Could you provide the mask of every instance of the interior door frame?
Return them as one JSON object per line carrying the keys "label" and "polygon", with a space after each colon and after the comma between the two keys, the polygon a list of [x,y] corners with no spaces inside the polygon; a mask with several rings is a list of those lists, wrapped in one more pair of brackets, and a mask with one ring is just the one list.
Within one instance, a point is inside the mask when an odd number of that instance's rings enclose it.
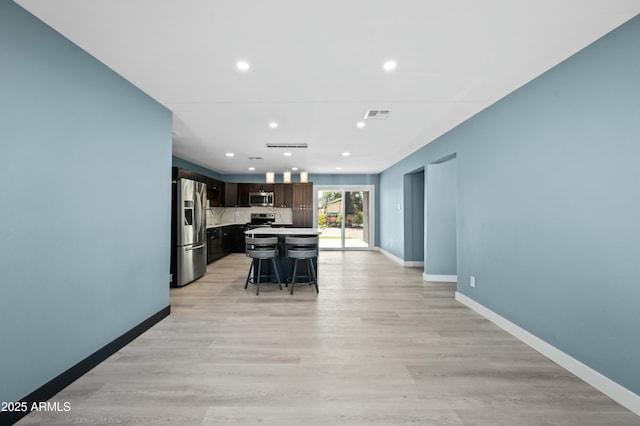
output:
{"label": "interior door frame", "polygon": [[314,227],[317,227],[318,221],[318,192],[336,190],[350,192],[367,191],[369,194],[369,204],[368,208],[369,212],[369,247],[364,248],[356,247],[328,248],[321,248],[321,250],[348,251],[354,250],[357,251],[375,250],[375,229],[376,225],[375,210],[375,185],[318,185],[314,184],[313,189],[313,219]]}

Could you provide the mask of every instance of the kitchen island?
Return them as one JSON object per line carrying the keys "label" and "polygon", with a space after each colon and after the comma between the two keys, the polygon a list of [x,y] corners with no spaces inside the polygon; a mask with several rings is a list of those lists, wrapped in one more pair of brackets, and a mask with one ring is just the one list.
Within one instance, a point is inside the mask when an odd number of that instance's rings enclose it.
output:
{"label": "kitchen island", "polygon": [[[287,257],[285,239],[289,236],[301,237],[302,236],[310,236],[314,237],[320,235],[321,231],[317,228],[271,228],[266,227],[262,228],[257,228],[245,231],[245,235],[249,237],[261,237],[274,236],[278,237],[278,256],[276,260],[283,284],[291,281],[294,261]],[[276,273],[269,268],[270,263],[264,262],[263,275],[269,275],[271,281],[276,282]],[[306,262],[299,262],[297,277],[309,277],[309,272],[306,268]],[[317,258],[313,260],[313,266],[319,281],[318,263]],[[256,276],[252,282],[256,282]],[[295,283],[299,283],[298,278]]]}
{"label": "kitchen island", "polygon": [[317,228],[299,228],[281,227],[275,228],[271,227],[264,227],[262,228],[257,228],[245,231],[245,235],[253,237],[254,236],[258,237],[263,236],[276,236],[283,238],[287,236],[316,236],[321,234],[321,231]]}

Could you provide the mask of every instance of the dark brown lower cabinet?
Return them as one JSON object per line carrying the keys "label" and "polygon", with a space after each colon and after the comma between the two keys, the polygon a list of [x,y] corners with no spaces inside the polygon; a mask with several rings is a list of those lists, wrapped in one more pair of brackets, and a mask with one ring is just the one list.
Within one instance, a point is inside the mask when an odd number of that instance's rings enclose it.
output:
{"label": "dark brown lower cabinet", "polygon": [[245,229],[244,225],[233,225],[233,244],[232,253],[245,253],[245,235],[244,233]]}
{"label": "dark brown lower cabinet", "polygon": [[207,263],[210,263],[223,257],[224,255],[223,247],[222,242],[222,228],[207,228]]}
{"label": "dark brown lower cabinet", "polygon": [[215,261],[231,253],[244,253],[245,249],[244,238],[245,225],[231,225],[207,229],[207,262],[210,263]]}

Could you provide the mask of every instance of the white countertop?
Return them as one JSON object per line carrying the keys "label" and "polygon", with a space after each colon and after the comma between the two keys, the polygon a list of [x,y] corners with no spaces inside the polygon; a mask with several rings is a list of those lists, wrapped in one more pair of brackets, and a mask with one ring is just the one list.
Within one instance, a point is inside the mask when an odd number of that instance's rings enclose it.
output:
{"label": "white countertop", "polygon": [[254,229],[245,231],[245,235],[318,235],[322,232],[317,228],[256,228]]}
{"label": "white countertop", "polygon": [[[238,225],[243,226],[247,223],[219,223],[215,224],[210,224],[206,225],[207,229],[220,227]],[[292,226],[292,223],[282,223],[276,222],[272,224],[277,227],[280,226]]]}
{"label": "white countertop", "polygon": [[246,225],[243,223],[219,223],[217,224],[207,224],[207,229],[211,228],[215,228],[219,227],[237,225]]}

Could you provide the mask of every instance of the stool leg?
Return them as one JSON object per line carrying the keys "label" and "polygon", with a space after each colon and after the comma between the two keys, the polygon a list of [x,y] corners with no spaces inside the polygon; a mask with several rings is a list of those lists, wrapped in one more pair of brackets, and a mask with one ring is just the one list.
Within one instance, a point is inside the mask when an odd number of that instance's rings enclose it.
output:
{"label": "stool leg", "polygon": [[258,259],[258,266],[257,285],[257,293],[255,294],[259,295],[260,282],[261,276],[261,267],[262,259]]}
{"label": "stool leg", "polygon": [[245,288],[246,290],[248,285],[253,269],[254,271],[254,265],[255,259],[252,258],[251,264],[250,266],[249,273],[248,273],[245,285],[244,289]]}
{"label": "stool leg", "polygon": [[313,263],[313,259],[308,259],[309,264],[311,273],[313,277],[313,283],[314,283],[316,288],[316,292],[319,293],[317,276]]}
{"label": "stool leg", "polygon": [[294,264],[292,281],[292,285],[290,294],[292,295],[294,290],[295,281],[296,277],[297,268],[298,258],[294,259]]}
{"label": "stool leg", "polygon": [[276,262],[275,258],[271,258],[272,262],[276,275],[280,289],[281,290],[282,290],[282,286],[281,281],[276,263]]}
{"label": "stool leg", "polygon": [[284,279],[285,287],[288,287],[289,279],[289,278],[285,273]]}

